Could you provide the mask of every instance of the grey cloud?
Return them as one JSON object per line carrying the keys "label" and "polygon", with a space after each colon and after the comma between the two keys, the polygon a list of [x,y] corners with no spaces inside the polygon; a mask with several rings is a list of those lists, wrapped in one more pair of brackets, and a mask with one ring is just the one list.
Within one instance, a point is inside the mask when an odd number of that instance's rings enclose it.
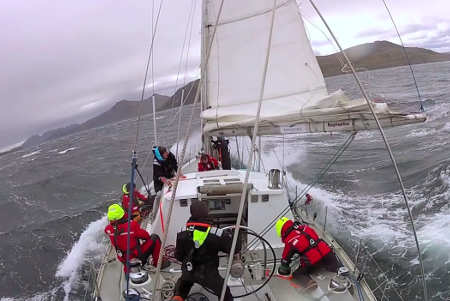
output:
{"label": "grey cloud", "polygon": [[[79,1],[45,1],[8,0],[0,2],[0,35],[2,43],[0,50],[0,64],[2,68],[0,75],[0,102],[8,109],[0,111],[0,144],[10,144],[49,127],[63,125],[91,117],[96,111],[124,98],[138,99],[143,80],[151,35],[151,20],[152,2],[148,1],[83,0]],[[166,78],[170,80],[178,72],[179,60],[189,10],[193,1],[172,1],[164,1],[164,3],[154,49],[155,79]],[[199,54],[199,23],[195,21],[188,71],[198,68]],[[167,91],[173,83],[159,83],[155,88]],[[196,20],[199,20],[200,5],[197,5]],[[96,106],[88,106],[94,102],[98,102]],[[147,89],[148,96],[152,89]],[[156,7],[159,1],[155,1]]]}

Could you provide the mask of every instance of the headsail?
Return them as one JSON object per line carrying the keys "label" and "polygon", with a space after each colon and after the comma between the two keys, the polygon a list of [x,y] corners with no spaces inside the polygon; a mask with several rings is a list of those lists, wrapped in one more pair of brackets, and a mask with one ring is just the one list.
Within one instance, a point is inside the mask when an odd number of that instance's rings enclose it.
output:
{"label": "headsail", "polygon": [[[349,100],[341,90],[328,96],[323,76],[307,37],[302,19],[295,0],[280,0],[277,6],[264,96],[261,110],[260,135],[285,132],[341,131],[369,129],[377,127],[364,99]],[[201,114],[205,133],[224,135],[249,135],[254,124],[263,68],[273,0],[229,0],[225,2],[207,66],[203,73],[205,85],[205,109]],[[383,125],[390,126],[425,121],[424,113],[408,115],[393,111],[385,104],[376,103],[375,109]],[[208,41],[208,33],[217,16],[219,5],[218,1],[206,1],[203,19],[203,27],[204,41]]]}

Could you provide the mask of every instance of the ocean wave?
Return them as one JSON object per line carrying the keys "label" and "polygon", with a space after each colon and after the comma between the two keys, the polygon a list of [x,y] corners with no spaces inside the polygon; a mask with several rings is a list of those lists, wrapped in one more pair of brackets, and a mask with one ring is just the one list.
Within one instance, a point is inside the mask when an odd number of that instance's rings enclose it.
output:
{"label": "ocean wave", "polygon": [[105,254],[105,236],[103,230],[107,224],[107,220],[106,215],[101,218],[89,224],[81,235],[78,241],[73,246],[69,253],[59,265],[55,276],[64,279],[62,286],[64,290],[65,294],[64,300],[69,300],[69,295],[72,289],[77,283],[79,279],[79,273],[82,266],[94,257],[97,258]]}
{"label": "ocean wave", "polygon": [[26,140],[19,142],[11,145],[0,148],[0,154],[3,153],[8,152],[14,149],[22,146],[25,141]]}
{"label": "ocean wave", "polygon": [[446,132],[450,132],[450,122],[449,122],[445,123],[445,124],[442,128],[441,130]]}
{"label": "ocean wave", "polygon": [[24,155],[20,158],[27,158],[32,156],[35,155],[39,154],[41,151],[42,150],[37,150],[35,151]]}
{"label": "ocean wave", "polygon": [[[197,130],[190,133],[186,147],[184,161],[186,162],[193,158],[201,151],[202,145],[201,132]],[[178,157],[182,150],[183,150],[184,142],[184,138],[180,138],[179,142],[175,143],[170,147],[170,151],[175,155]],[[178,150],[178,154],[177,156],[177,152]]]}
{"label": "ocean wave", "polygon": [[71,147],[62,151],[59,151],[58,154],[65,154],[70,151],[77,149],[77,147]]}
{"label": "ocean wave", "polygon": [[406,137],[424,137],[430,135],[436,134],[437,130],[435,129],[419,128],[421,129],[416,129],[410,132]]}

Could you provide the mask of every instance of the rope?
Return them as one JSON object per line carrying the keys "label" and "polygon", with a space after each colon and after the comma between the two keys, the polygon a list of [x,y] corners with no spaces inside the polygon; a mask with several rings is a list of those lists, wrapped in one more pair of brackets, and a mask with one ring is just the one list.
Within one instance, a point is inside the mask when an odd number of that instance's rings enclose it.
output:
{"label": "rope", "polygon": [[[168,230],[170,223],[173,207],[174,202],[181,172],[181,163],[178,166],[175,183],[174,182],[169,208],[167,219],[165,227],[166,231],[164,231],[162,239],[160,252],[158,260],[153,289],[152,294],[155,298],[155,301],[159,300],[160,296],[156,294],[157,289],[159,285],[161,265],[162,261],[164,248],[167,240]],[[201,83],[202,79],[201,78],[197,89],[192,110],[187,129],[182,150],[180,157],[180,162],[183,162],[187,145],[188,140],[190,135],[190,130],[195,112],[195,105],[197,104],[200,94],[201,87]],[[203,64],[202,69],[206,66],[210,56],[212,45],[217,29],[217,25],[219,21],[223,6],[225,0],[221,0],[221,1],[216,21],[214,26],[214,30],[206,53],[206,58]]]}
{"label": "rope", "polygon": [[[143,165],[142,163],[142,168],[144,169],[148,161],[152,155],[153,154],[152,150],[150,150],[147,155],[145,159]],[[175,116],[171,122],[167,125],[167,128],[170,128],[177,119],[176,118],[177,115],[175,115]],[[183,104],[185,103],[186,99],[188,99],[190,94],[192,90],[194,85],[191,85],[190,89],[189,90],[188,94],[183,102]],[[181,112],[177,112],[177,114],[181,114]],[[178,137],[177,139],[177,144],[178,142]]]}
{"label": "rope", "polygon": [[223,283],[221,295],[219,300],[222,301],[224,300],[225,293],[229,277],[234,254],[236,247],[239,229],[241,223],[244,206],[248,193],[248,183],[250,172],[252,168],[252,160],[254,155],[255,145],[259,124],[261,108],[265,89],[265,85],[272,41],[273,28],[274,24],[277,0],[273,0],[273,4],[271,20],[267,45],[265,62],[261,86],[260,90],[258,106],[255,121],[252,140],[251,149],[249,156],[248,164],[245,176],[244,184],[243,189],[241,196],[240,205],[236,222],[236,226],[233,237],[232,246],[229,255],[228,263],[226,271],[226,275]]}
{"label": "rope", "polygon": [[128,301],[129,285],[129,284],[130,278],[129,280],[130,262],[130,246],[131,234],[130,236],[131,229],[132,209],[133,205],[134,189],[134,184],[136,165],[137,158],[136,156],[136,152],[133,152],[131,167],[132,168],[131,173],[130,189],[129,196],[128,212],[127,229],[127,240],[126,263],[126,297]]}
{"label": "rope", "polygon": [[178,112],[178,122],[177,131],[176,156],[178,157],[179,140],[181,129],[181,114],[183,107],[184,99],[184,95],[185,89],[183,88],[182,90],[180,102],[180,106]]}
{"label": "rope", "polygon": [[[186,29],[185,30],[183,43],[179,62],[178,68],[175,85],[175,89],[178,89],[178,83],[181,71],[183,67],[182,68],[184,54],[188,33],[189,28],[191,28],[191,33],[192,31],[192,27],[193,13],[195,9],[195,1],[191,1],[191,5],[190,10],[188,16]],[[187,50],[186,62],[188,61],[188,57],[189,49],[188,47]],[[184,73],[184,81],[185,79],[186,75]],[[172,103],[172,108],[173,106],[173,101]]]}
{"label": "rope", "polygon": [[[153,145],[157,145],[157,137],[156,118],[156,114],[155,95],[155,90],[154,71],[154,56],[152,55],[151,59],[152,69],[151,67],[152,87],[152,103],[153,123],[154,141]],[[152,34],[154,30],[154,2],[156,1],[152,1]]]}
{"label": "rope", "polygon": [[420,104],[420,108],[421,112],[424,112],[424,109],[423,104],[418,86],[413,69],[408,56],[402,39],[398,29],[391,13],[389,9],[385,0],[382,0],[387,11],[389,15],[393,25],[395,29],[402,46],[402,49],[406,59],[412,75],[415,86]]}
{"label": "rope", "polygon": [[318,9],[313,2],[313,0],[309,0],[309,1],[327,28],[345,58],[360,89],[376,122],[394,167],[397,178],[402,192],[412,228],[418,253],[420,263],[421,267],[424,295],[424,300],[427,301],[428,297],[425,275],[423,260],[413,218],[409,205],[408,199],[402,179],[395,159],[382,127],[374,110],[368,96],[359,79],[355,71],[351,62],[345,52],[342,48],[334,34],[331,30],[326,21]]}
{"label": "rope", "polygon": [[136,135],[133,150],[134,151],[136,150],[139,134],[140,123],[142,111],[142,107],[144,98],[146,82],[147,82],[148,72],[149,67],[151,58],[153,57],[153,51],[154,41],[157,29],[157,27],[159,20],[160,14],[164,0],[161,0],[157,15],[157,18],[155,23],[155,27],[152,33],[152,38],[150,47],[147,61],[145,74],[143,82],[143,87],[142,89],[140,103],[137,121]]}

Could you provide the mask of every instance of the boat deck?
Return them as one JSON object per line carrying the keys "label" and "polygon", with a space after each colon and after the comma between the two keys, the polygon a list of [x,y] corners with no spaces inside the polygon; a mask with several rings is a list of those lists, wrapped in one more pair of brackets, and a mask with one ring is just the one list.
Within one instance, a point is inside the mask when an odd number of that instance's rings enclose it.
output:
{"label": "boat deck", "polygon": [[[315,281],[316,285],[308,287],[298,281],[299,280],[294,274],[288,277],[280,276],[275,273],[268,283],[257,292],[248,296],[234,299],[245,301],[256,301],[265,300],[269,301],[284,300],[328,300],[335,301],[358,300],[357,291],[353,285],[341,292],[334,291],[329,288],[330,280],[337,275],[322,269],[313,272],[310,276]],[[126,288],[126,282],[122,264],[116,258],[115,250],[110,248],[98,275],[97,280],[98,285],[95,294],[103,300],[124,300],[122,293]],[[253,273],[249,268],[251,259],[247,261],[244,275],[238,279],[230,278],[228,284],[234,296],[238,296],[259,286],[265,280],[273,266],[273,260],[259,270],[259,277],[255,277],[255,266],[252,267]],[[170,300],[176,281],[181,274],[180,265],[174,262],[167,270],[161,272],[161,276],[159,292],[162,296],[161,300]],[[198,180],[200,175],[187,174],[196,170],[196,162],[192,161],[182,169],[188,177],[179,188],[183,199],[187,195],[192,195],[196,190],[191,187]],[[353,263],[342,248],[325,232],[315,226],[315,228],[319,236],[332,245],[341,262],[351,271],[355,270]],[[149,276],[149,280],[142,284],[130,284],[130,286],[138,290],[144,298],[150,298],[153,287],[154,268],[146,266]],[[256,218],[268,221],[266,214],[276,214],[277,210],[270,207],[270,202],[252,201],[251,206],[264,206],[256,208]],[[176,219],[171,222],[184,224],[189,214],[189,207],[178,208]],[[364,300],[376,300],[363,279],[360,283],[361,292],[364,296]],[[217,300],[217,298],[200,286],[195,284],[190,294],[198,292],[203,294],[211,300]],[[262,178],[257,176],[253,181],[255,193],[262,193]],[[224,277],[227,257],[223,256],[220,262],[219,271]],[[280,243],[271,242],[278,259],[281,255]],[[262,257],[261,250],[256,248],[249,253],[251,258]],[[151,223],[147,219],[142,226],[153,232]],[[208,174],[218,177],[227,171],[215,171]],[[228,178],[232,174],[236,178],[238,171],[228,171]],[[267,191],[267,182],[263,183]],[[160,212],[157,213],[156,220],[160,216]],[[275,190],[275,197],[280,196]],[[206,173],[200,176],[205,179]],[[221,183],[225,182],[221,178]],[[164,193],[168,190],[165,188]]]}

